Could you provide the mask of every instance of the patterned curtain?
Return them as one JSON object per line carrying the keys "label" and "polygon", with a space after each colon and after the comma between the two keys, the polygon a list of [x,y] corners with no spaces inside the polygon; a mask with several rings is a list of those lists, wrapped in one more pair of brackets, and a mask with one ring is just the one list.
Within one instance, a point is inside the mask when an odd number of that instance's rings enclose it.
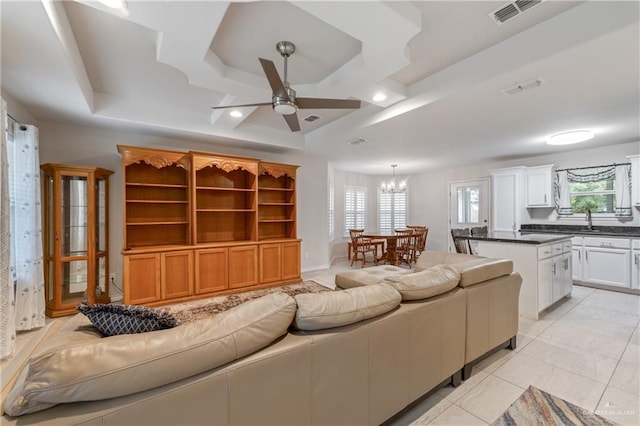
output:
{"label": "patterned curtain", "polygon": [[615,187],[616,199],[615,216],[630,218],[632,217],[631,200],[631,166],[627,164],[615,166],[616,172]]}
{"label": "patterned curtain", "polygon": [[15,339],[14,286],[11,270],[10,215],[10,206],[8,176],[7,145],[7,134],[8,124],[5,101],[0,99],[1,108],[0,151],[0,358],[5,358],[13,353],[15,346]]}
{"label": "patterned curtain", "polygon": [[572,215],[573,213],[572,207],[571,205],[570,192],[568,176],[568,172],[566,171],[560,171],[556,173],[555,186],[555,202],[557,211],[559,216]]}
{"label": "patterned curtain", "polygon": [[38,139],[38,129],[34,126],[15,123],[13,148],[9,150],[10,160],[9,173],[12,210],[15,216],[12,222],[12,248],[14,255],[16,280],[15,309],[15,321],[17,330],[28,330],[45,325],[45,307],[42,236],[41,201],[40,190],[41,186],[40,177]]}

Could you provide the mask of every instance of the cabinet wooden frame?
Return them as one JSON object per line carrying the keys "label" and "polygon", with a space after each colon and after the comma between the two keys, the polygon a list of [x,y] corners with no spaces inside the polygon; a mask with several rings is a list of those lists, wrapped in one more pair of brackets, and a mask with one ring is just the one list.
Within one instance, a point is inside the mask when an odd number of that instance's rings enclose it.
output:
{"label": "cabinet wooden frame", "polygon": [[122,156],[123,196],[123,240],[125,249],[165,245],[187,245],[191,243],[189,213],[190,208],[189,189],[189,161],[184,159],[185,153],[145,148],[118,146],[118,150]]}
{"label": "cabinet wooden frame", "polygon": [[[178,152],[135,147],[118,146],[123,158],[124,254],[124,303],[141,304],[154,306],[216,295],[291,283],[300,282],[300,244],[296,230],[296,173],[298,166],[276,163],[262,162],[258,159],[202,152]],[[277,244],[278,255],[263,261],[263,244]],[[271,267],[277,268],[269,279],[264,280],[262,274]],[[158,224],[158,234],[148,232],[153,226]],[[132,285],[146,288],[130,289]],[[176,267],[166,266],[173,261]],[[186,211],[185,221],[180,215]]]}
{"label": "cabinet wooden frame", "polygon": [[[43,206],[44,232],[43,245],[45,292],[45,314],[50,317],[75,314],[77,305],[82,299],[86,299],[91,303],[106,303],[110,302],[109,291],[109,262],[108,258],[109,212],[108,204],[109,196],[109,176],[114,172],[98,167],[87,167],[47,163],[40,166],[43,173]],[[68,236],[63,230],[63,221],[70,221],[71,207],[86,208],[86,224],[77,225],[85,230],[85,250],[80,253],[73,253],[70,247],[63,251],[63,244],[71,244],[71,232]],[[81,297],[74,297],[70,289],[72,284],[71,280],[65,284],[64,277],[64,268],[71,268],[72,262],[84,262],[86,270],[85,291]],[[70,185],[64,178],[78,178],[87,182],[83,193],[87,205],[73,207],[70,203],[70,188],[63,189],[63,181]],[[104,290],[96,291],[100,285],[98,271],[101,260],[104,264],[102,279]],[[101,197],[98,193],[99,182],[103,182],[104,192]],[[96,231],[102,224],[104,228],[102,240]],[[99,208],[103,209],[104,223],[99,223],[100,215]],[[102,247],[96,247],[99,242]],[[66,225],[69,229],[73,225]]]}

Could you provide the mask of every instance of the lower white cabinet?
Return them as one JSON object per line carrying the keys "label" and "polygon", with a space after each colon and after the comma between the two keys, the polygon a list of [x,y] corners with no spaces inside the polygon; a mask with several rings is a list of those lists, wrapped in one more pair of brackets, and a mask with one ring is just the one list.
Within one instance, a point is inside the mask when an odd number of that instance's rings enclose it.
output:
{"label": "lower white cabinet", "polygon": [[600,237],[576,237],[573,239],[572,254],[574,268],[573,279],[580,282],[628,288],[632,288],[632,276],[634,264],[632,257],[631,242],[630,238]]}
{"label": "lower white cabinet", "polygon": [[631,287],[634,289],[640,289],[640,240],[634,240],[632,243],[632,260]]}
{"label": "lower white cabinet", "polygon": [[562,298],[571,294],[573,282],[572,277],[572,263],[571,242],[568,236],[565,240],[544,244],[525,244],[516,242],[496,241],[478,241],[478,254],[485,257],[502,258],[513,260],[514,270],[520,274],[523,280],[519,300],[519,307],[520,315],[526,318],[537,320],[540,312],[547,308]]}

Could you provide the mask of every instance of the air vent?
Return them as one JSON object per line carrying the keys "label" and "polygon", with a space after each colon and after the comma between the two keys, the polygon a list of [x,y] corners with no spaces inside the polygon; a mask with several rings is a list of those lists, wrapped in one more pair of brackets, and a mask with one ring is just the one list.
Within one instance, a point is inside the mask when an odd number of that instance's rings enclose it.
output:
{"label": "air vent", "polygon": [[541,86],[545,82],[541,78],[537,78],[537,79],[516,84],[516,85],[501,89],[501,92],[507,95],[513,95],[521,93],[528,90],[536,88]]}
{"label": "air vent", "polygon": [[366,139],[364,138],[355,138],[347,140],[347,144],[354,145],[358,145],[362,144],[366,142]]}
{"label": "air vent", "polygon": [[306,117],[302,120],[309,122],[313,122],[321,118],[319,117],[321,116],[314,115],[310,115]]}
{"label": "air vent", "polygon": [[490,13],[489,16],[499,25],[521,14],[542,2],[542,0],[518,0],[514,2],[509,3]]}

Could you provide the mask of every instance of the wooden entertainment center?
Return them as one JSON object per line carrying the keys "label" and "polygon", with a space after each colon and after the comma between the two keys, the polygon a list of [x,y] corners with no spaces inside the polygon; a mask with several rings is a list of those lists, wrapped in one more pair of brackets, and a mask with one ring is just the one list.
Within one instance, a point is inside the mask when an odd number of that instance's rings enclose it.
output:
{"label": "wooden entertainment center", "polygon": [[296,195],[295,182],[297,166],[265,162],[255,159],[200,152],[179,152],[118,145],[123,167],[123,196],[124,240],[123,259],[124,303],[152,306],[300,281],[300,240],[296,236]]}

